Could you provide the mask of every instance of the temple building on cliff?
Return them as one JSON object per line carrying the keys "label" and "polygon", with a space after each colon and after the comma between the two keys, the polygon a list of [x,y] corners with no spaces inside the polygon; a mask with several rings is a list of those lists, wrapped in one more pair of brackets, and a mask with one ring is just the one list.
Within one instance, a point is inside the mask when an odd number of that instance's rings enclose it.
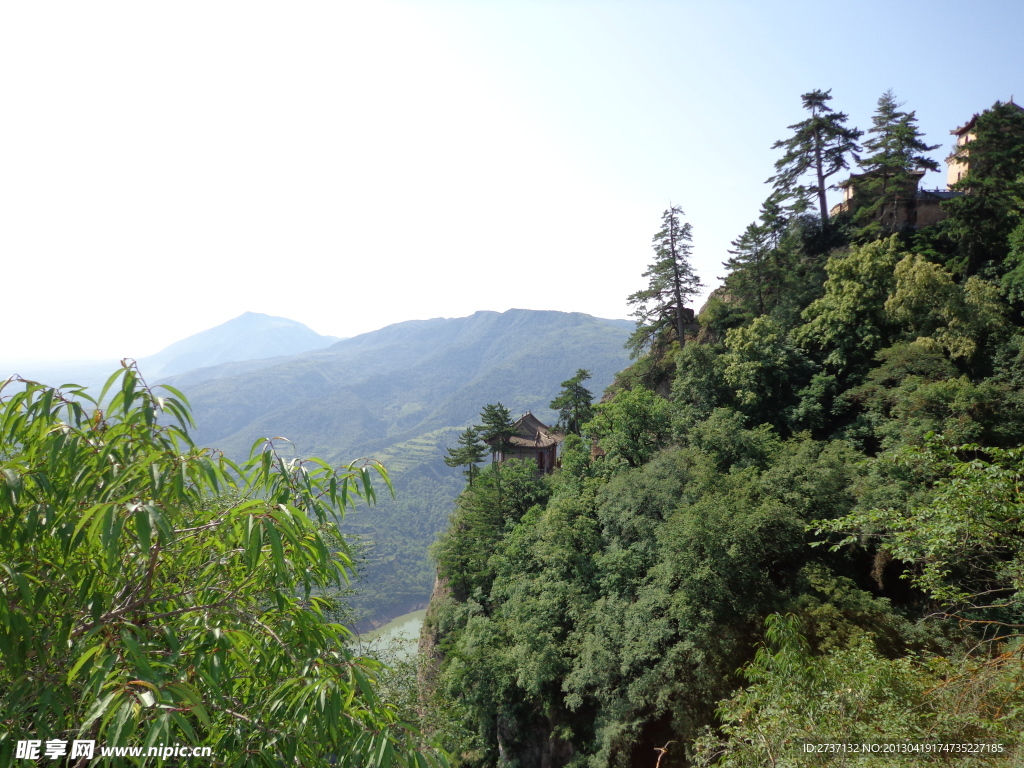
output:
{"label": "temple building on cliff", "polygon": [[510,440],[510,446],[507,451],[496,453],[495,460],[500,461],[511,459],[535,461],[539,472],[545,474],[552,472],[556,466],[558,447],[564,439],[564,435],[548,427],[529,411],[512,425],[516,432]]}

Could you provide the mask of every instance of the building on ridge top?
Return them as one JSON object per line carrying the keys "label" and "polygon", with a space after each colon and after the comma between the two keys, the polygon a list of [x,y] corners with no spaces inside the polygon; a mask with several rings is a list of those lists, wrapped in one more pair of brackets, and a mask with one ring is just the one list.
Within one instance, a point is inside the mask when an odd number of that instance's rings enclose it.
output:
{"label": "building on ridge top", "polygon": [[551,473],[557,465],[557,451],[564,438],[563,434],[546,425],[528,410],[513,426],[515,433],[510,439],[510,446],[506,451],[497,453],[495,459],[500,462],[511,459],[536,461],[538,472],[542,474]]}
{"label": "building on ridge top", "polygon": [[[947,187],[943,189],[919,189],[919,183],[926,173],[922,171],[911,172],[902,193],[896,198],[894,208],[886,213],[890,227],[894,230],[905,228],[920,228],[935,224],[948,217],[939,205],[942,201],[961,196],[963,192],[949,189],[960,181],[969,170],[969,151],[966,147],[976,136],[973,129],[981,113],[977,113],[963,125],[951,130],[950,134],[956,136],[954,151],[946,158],[947,168]],[[851,212],[856,205],[855,199],[857,184],[868,174],[852,174],[848,179],[837,184],[843,191],[843,201],[831,208],[830,217]],[[1024,108],[1014,102],[1012,98],[1005,104],[1012,105],[1024,113]]]}
{"label": "building on ridge top", "polygon": [[[970,120],[963,125],[951,130],[950,134],[956,136],[956,141],[954,151],[946,159],[948,169],[947,174],[947,187],[951,187],[962,179],[969,169],[969,151],[966,146],[977,137],[974,128],[981,114],[975,113]],[[1012,96],[1005,105],[1014,107],[1024,114],[1024,108],[1014,102]]]}

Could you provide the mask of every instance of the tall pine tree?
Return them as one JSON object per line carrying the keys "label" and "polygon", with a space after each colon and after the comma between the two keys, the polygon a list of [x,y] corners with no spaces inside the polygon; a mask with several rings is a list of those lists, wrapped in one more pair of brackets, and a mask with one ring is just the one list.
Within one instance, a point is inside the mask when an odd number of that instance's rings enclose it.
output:
{"label": "tall pine tree", "polygon": [[899,200],[916,191],[915,175],[923,171],[939,171],[938,163],[924,154],[937,149],[939,145],[928,145],[921,140],[922,135],[918,128],[915,112],[901,111],[894,93],[890,89],[880,97],[863,149],[870,154],[860,160],[859,164],[864,173],[856,181],[854,221],[867,227],[871,236],[890,234],[897,229]]}
{"label": "tall pine tree", "polygon": [[681,348],[685,341],[684,335],[685,327],[692,317],[692,310],[688,310],[685,305],[703,287],[690,263],[692,248],[692,226],[681,222],[682,210],[679,206],[672,206],[662,213],[662,228],[654,235],[652,243],[656,255],[655,260],[642,275],[648,279],[648,287],[629,296],[628,303],[638,308],[632,314],[637,320],[637,328],[626,344],[636,356],[667,329],[674,329]]}
{"label": "tall pine tree", "polygon": [[732,257],[722,264],[730,271],[726,283],[729,293],[741,299],[745,305],[749,303],[758,316],[765,314],[768,301],[768,293],[771,288],[768,259],[769,248],[767,234],[764,228],[755,222],[748,225],[742,234],[731,243],[732,248],[728,252]]}
{"label": "tall pine tree", "polygon": [[742,234],[731,243],[730,258],[722,264],[729,271],[724,280],[728,294],[739,299],[744,311],[760,316],[770,311],[779,300],[785,278],[785,268],[779,246],[789,223],[778,194],[774,193],[762,204],[759,220],[748,225]]}
{"label": "tall pine tree", "polygon": [[559,394],[550,404],[551,408],[559,411],[558,428],[572,434],[581,434],[582,425],[594,416],[593,395],[582,383],[591,377],[590,372],[585,369],[578,369],[573,377],[561,383],[562,390]]}
{"label": "tall pine tree", "polygon": [[515,433],[510,411],[499,402],[498,403],[485,405],[481,412],[482,426],[477,428],[481,438],[490,448],[492,459],[492,463],[496,461],[498,454],[502,454],[508,450],[511,438]]}
{"label": "tall pine tree", "polygon": [[798,213],[805,210],[816,197],[823,228],[828,225],[828,210],[826,198],[827,180],[841,170],[849,168],[848,157],[855,157],[860,148],[857,142],[863,132],[846,126],[847,114],[833,111],[826,103],[831,100],[831,91],[816,90],[801,95],[803,107],[811,113],[810,118],[788,127],[795,132],[790,138],[774,142],[772,149],[785,149],[785,154],[775,164],[777,174],[769,179],[776,191],[789,200],[791,209]]}
{"label": "tall pine tree", "polygon": [[476,472],[476,465],[484,461],[488,450],[486,445],[480,441],[480,431],[478,427],[470,427],[461,434],[458,440],[458,447],[448,449],[448,456],[444,457],[445,463],[450,467],[467,466],[465,473],[468,478],[469,484],[472,488],[474,476]]}

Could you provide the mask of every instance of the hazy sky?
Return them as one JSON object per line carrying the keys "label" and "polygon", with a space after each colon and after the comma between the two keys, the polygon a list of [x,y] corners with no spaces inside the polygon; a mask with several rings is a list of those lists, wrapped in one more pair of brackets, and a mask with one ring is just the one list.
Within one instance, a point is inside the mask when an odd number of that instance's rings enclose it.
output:
{"label": "hazy sky", "polygon": [[[351,336],[397,321],[521,307],[626,317],[626,296],[640,288],[662,209],[679,203],[694,227],[695,264],[706,283],[714,286],[731,240],[756,216],[778,153],[769,149],[802,115],[800,93],[833,88],[833,105],[866,129],[878,97],[889,87],[915,111],[940,160],[948,153],[951,129],[998,99],[1024,100],[1024,4],[1017,0],[840,3],[768,1],[581,2],[476,0],[472,2],[94,2],[4,3],[0,9],[0,294],[4,311],[0,357],[83,358],[141,356],[249,310],[293,318],[324,334]],[[946,177],[932,174],[925,186],[943,186]]]}

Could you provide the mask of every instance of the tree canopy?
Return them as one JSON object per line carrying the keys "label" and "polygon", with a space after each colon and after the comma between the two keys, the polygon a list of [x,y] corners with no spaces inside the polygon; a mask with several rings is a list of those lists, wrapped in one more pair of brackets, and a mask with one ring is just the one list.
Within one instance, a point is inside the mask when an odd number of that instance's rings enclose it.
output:
{"label": "tree canopy", "polygon": [[578,369],[575,375],[561,384],[562,389],[557,397],[548,406],[560,412],[557,427],[569,433],[580,435],[583,424],[592,418],[594,412],[593,401],[593,394],[582,384],[591,377],[590,372],[585,369]]}
{"label": "tree canopy", "polygon": [[492,455],[492,460],[499,454],[508,450],[511,438],[515,433],[509,409],[498,403],[485,405],[480,414],[482,423],[478,430],[479,434],[483,441],[489,445]]}
{"label": "tree canopy", "polygon": [[371,472],[388,481],[381,467],[369,463],[333,468],[320,460],[289,458],[280,439],[258,441],[251,460],[241,465],[191,443],[188,403],[174,388],[157,395],[130,365],[111,378],[97,402],[80,388],[53,389],[34,382],[8,380],[0,389],[0,709],[0,763],[14,764],[15,739],[92,739],[108,746],[207,745],[222,765],[403,766],[418,768],[443,762],[374,690],[380,664],[355,655],[348,647],[349,632],[333,618],[345,613],[328,595],[346,584],[353,571],[353,559],[335,524],[356,499],[374,500]]}
{"label": "tree canopy", "polygon": [[964,274],[971,275],[986,270],[999,274],[1006,272],[1009,265],[1004,264],[1010,251],[1009,239],[1014,229],[1024,222],[1022,199],[1024,199],[1024,111],[1017,104],[997,102],[974,120],[972,141],[957,150],[968,162],[968,171],[952,188],[966,193],[943,204],[949,216],[944,228],[954,243],[956,268]]}
{"label": "tree canopy", "polygon": [[902,111],[893,92],[889,90],[879,98],[868,137],[862,146],[866,154],[858,161],[863,174],[856,179],[856,201],[855,220],[867,226],[876,224],[881,234],[888,234],[898,229],[896,207],[899,199],[907,197],[917,187],[912,175],[916,172],[939,171],[938,163],[925,154],[937,149],[939,145],[929,145],[922,141],[915,112]]}
{"label": "tree canopy", "polygon": [[791,201],[791,208],[798,213],[806,209],[811,200],[817,198],[821,223],[826,225],[829,217],[826,199],[827,180],[839,171],[849,168],[850,158],[856,159],[859,150],[858,139],[863,135],[859,129],[846,127],[847,115],[833,110],[827,103],[832,99],[831,89],[827,91],[815,90],[801,95],[803,108],[810,112],[810,117],[788,127],[794,132],[791,137],[775,142],[771,148],[785,150],[784,154],[775,164],[777,173],[769,180],[783,197]]}
{"label": "tree canopy", "polygon": [[471,486],[476,470],[476,465],[484,461],[487,454],[487,446],[480,441],[481,427],[469,427],[459,435],[457,448],[449,448],[448,455],[443,459],[449,467],[467,466],[465,473]]}
{"label": "tree canopy", "polygon": [[[439,548],[439,595],[428,610],[427,633],[436,640],[436,685],[465,727],[458,750],[474,768],[515,760],[523,767],[832,765],[836,755],[807,752],[808,743],[908,744],[908,752],[886,755],[887,764],[1001,765],[1020,762],[1024,751],[1024,447],[1024,241],[1021,200],[1024,111],[999,104],[967,125],[977,137],[962,148],[972,163],[944,222],[910,231],[891,208],[932,163],[913,117],[888,93],[880,100],[857,191],[865,211],[884,225],[854,229],[845,215],[823,226],[824,179],[849,164],[858,134],[827,108],[828,92],[804,94],[813,117],[799,125],[761,215],[732,244],[725,286],[710,297],[691,341],[674,349],[676,315],[650,311],[658,296],[672,302],[669,261],[659,268],[664,292],[650,294],[635,338],[643,355],[615,379],[580,436],[565,438],[560,470],[542,479],[542,492],[500,494],[494,476],[486,492],[463,493],[454,523]],[[822,142],[829,125],[838,129],[831,165]],[[844,754],[849,764],[876,763],[878,754]],[[820,216],[799,212],[816,195]],[[936,747],[979,744],[971,754]]]}
{"label": "tree canopy", "polygon": [[685,326],[692,315],[692,310],[687,311],[685,304],[698,293],[702,285],[690,262],[692,251],[692,225],[680,221],[684,211],[678,206],[672,206],[662,213],[662,228],[654,235],[652,245],[655,252],[655,260],[642,275],[648,279],[648,287],[628,296],[628,303],[636,308],[632,315],[637,319],[637,328],[627,344],[637,355],[667,329],[673,329],[680,346],[685,343]]}

